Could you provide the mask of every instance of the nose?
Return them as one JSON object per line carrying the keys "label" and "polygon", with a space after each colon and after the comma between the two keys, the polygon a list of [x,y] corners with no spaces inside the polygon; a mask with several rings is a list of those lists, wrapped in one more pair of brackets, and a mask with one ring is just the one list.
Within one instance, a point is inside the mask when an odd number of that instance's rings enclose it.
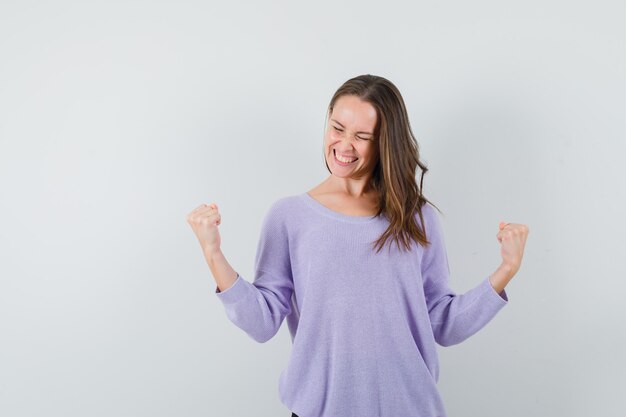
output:
{"label": "nose", "polygon": [[337,152],[345,155],[353,154],[355,150],[353,146],[351,145],[350,141],[346,142],[347,141],[342,141],[339,146],[334,146],[337,151]]}
{"label": "nose", "polygon": [[344,148],[344,147],[349,150],[353,148],[352,144],[353,142],[353,137],[350,136],[344,132],[345,133],[341,135],[341,145],[343,150]]}

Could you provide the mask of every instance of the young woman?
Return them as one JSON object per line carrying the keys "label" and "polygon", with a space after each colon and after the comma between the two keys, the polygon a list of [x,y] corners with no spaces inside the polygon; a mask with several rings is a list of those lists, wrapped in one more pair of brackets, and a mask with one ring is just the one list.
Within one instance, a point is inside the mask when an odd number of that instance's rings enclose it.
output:
{"label": "young woman", "polygon": [[[496,236],[501,246],[502,262],[492,274],[483,277],[477,285],[463,294],[456,294],[449,286],[450,273],[441,223],[433,204],[422,195],[423,174],[429,169],[420,161],[417,143],[412,132],[404,102],[398,89],[386,78],[365,74],[346,81],[334,94],[328,108],[323,152],[329,177],[309,191],[280,198],[272,204],[264,218],[256,255],[254,281],[249,282],[233,269],[221,251],[218,227],[222,221],[217,204],[202,204],[186,217],[197,237],[217,285],[215,291],[230,320],[260,344],[272,338],[286,317],[292,341],[292,353],[279,379],[279,398],[294,416],[307,417],[443,417],[447,414],[436,386],[440,369],[435,345],[448,346],[460,343],[484,327],[509,300],[504,288],[520,267],[528,231],[527,225],[501,222]],[[418,165],[422,172],[418,187],[415,174]]]}

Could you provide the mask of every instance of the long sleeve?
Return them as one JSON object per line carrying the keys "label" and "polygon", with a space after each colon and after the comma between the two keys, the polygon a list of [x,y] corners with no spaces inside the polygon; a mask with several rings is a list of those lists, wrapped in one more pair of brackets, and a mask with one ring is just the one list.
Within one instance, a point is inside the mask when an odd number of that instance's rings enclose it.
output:
{"label": "long sleeve", "polygon": [[462,342],[483,328],[508,302],[508,296],[504,290],[498,294],[491,284],[487,275],[478,285],[462,294],[456,294],[449,286],[450,271],[443,232],[438,214],[432,206],[426,204],[423,208],[423,216],[425,220],[427,238],[432,243],[424,249],[422,261],[422,276],[428,311],[435,339],[438,344],[442,346],[454,345]]}
{"label": "long sleeve", "polygon": [[236,280],[229,288],[220,292],[216,285],[215,294],[223,304],[228,318],[236,325],[247,333],[251,338],[260,343],[266,342],[276,334],[283,320],[291,311],[291,298],[293,291],[293,280],[290,260],[287,231],[285,225],[285,215],[281,211],[279,202],[275,202],[263,219],[261,233],[258,243],[255,259],[255,274],[252,284],[238,274]]}

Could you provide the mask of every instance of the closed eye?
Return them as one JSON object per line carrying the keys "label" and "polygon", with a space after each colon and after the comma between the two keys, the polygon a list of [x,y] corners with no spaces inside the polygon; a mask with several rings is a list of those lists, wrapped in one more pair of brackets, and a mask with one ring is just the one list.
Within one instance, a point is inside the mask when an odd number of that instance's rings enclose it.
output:
{"label": "closed eye", "polygon": [[[337,131],[342,132],[343,130],[344,129],[340,129],[334,126],[332,127]],[[368,140],[367,138],[363,138],[358,136],[356,136],[357,139],[364,140]]]}

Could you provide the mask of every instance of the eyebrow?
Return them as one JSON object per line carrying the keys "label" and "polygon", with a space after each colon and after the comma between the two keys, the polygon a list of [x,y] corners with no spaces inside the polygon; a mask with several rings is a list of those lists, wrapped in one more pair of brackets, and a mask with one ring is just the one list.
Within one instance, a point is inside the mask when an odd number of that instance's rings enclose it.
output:
{"label": "eyebrow", "polygon": [[[346,127],[335,119],[330,119],[333,121],[337,123],[342,127],[344,128]],[[373,135],[373,133],[362,131],[357,132],[355,133],[362,133],[370,135]]]}

